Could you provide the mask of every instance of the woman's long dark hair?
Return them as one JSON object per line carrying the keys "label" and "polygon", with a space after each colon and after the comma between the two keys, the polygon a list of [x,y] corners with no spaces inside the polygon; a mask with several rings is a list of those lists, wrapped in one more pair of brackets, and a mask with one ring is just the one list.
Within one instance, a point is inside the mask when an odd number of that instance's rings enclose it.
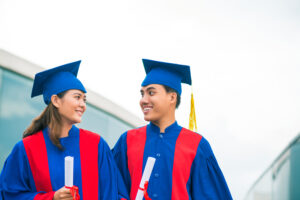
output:
{"label": "woman's long dark hair", "polygon": [[[31,135],[35,134],[40,131],[47,127],[49,128],[49,136],[53,144],[62,150],[63,149],[61,144],[59,140],[59,137],[61,133],[62,129],[61,117],[59,113],[57,108],[50,102],[48,105],[40,115],[33,120],[29,127],[25,130],[23,134],[23,138],[25,138]],[[66,91],[65,91],[58,94],[56,95],[60,98],[63,98],[64,94],[65,96]]]}

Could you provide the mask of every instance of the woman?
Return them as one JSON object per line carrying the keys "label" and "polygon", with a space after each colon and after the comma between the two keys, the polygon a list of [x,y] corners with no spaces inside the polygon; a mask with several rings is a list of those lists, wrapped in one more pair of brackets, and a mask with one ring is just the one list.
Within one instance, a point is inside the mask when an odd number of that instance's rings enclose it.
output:
{"label": "woman", "polygon": [[[17,143],[8,157],[3,168],[0,179],[0,189],[3,199],[8,200],[12,199],[57,200],[65,200],[78,199],[78,192],[82,200],[115,199],[127,198],[127,194],[115,164],[110,150],[106,142],[97,134],[81,129],[77,128],[74,124],[81,122],[82,116],[86,109],[86,91],[83,85],[76,77],[79,69],[80,61],[78,61],[37,73],[35,77],[31,96],[34,97],[42,94],[47,107],[31,124],[25,131],[23,135],[23,140]],[[70,188],[64,187],[64,157],[69,156],[74,157],[74,187]]]}

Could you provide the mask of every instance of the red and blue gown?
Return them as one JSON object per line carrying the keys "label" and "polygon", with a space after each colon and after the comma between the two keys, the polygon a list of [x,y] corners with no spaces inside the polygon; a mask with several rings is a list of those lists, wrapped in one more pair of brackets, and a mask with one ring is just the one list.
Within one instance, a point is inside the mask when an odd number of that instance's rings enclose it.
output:
{"label": "red and blue gown", "polygon": [[165,129],[165,133],[160,133],[160,128],[150,122],[147,126],[131,130],[126,132],[121,136],[113,149],[113,154],[116,162],[119,168],[126,186],[128,193],[130,193],[130,199],[134,200],[137,193],[144,168],[148,157],[155,157],[156,161],[148,184],[147,193],[152,200],[158,199],[163,200],[202,200],[206,199],[219,200],[228,200],[232,199],[230,192],[224,177],[211,148],[207,140],[199,134],[181,127],[175,122]]}
{"label": "red and blue gown", "polygon": [[74,171],[73,184],[78,187],[81,200],[107,200],[128,199],[128,195],[124,183],[118,170],[109,147],[102,137],[97,134],[72,126],[68,137],[59,138],[64,150],[61,150],[52,143],[49,137],[47,128],[33,135],[27,137],[16,144],[5,162],[0,179],[0,185],[1,197],[6,200],[52,200],[55,191],[64,186],[64,158],[67,156],[74,156]]}

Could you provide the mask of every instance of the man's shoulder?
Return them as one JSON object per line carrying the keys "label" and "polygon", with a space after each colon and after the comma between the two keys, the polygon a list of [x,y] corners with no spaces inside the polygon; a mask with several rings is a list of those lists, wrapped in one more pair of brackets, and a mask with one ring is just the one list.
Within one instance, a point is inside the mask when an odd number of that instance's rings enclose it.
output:
{"label": "man's shoulder", "polygon": [[202,136],[203,135],[197,132],[195,132],[186,128],[182,127],[181,133],[185,134],[186,136],[192,138],[196,138],[202,140],[202,138],[205,138]]}
{"label": "man's shoulder", "polygon": [[202,150],[199,151],[203,152],[202,151],[206,153],[204,154],[211,154],[212,152],[212,150],[210,144],[206,138],[201,134],[197,132],[192,131],[183,127],[181,132],[183,133],[184,138],[187,143],[189,143],[188,141],[195,143],[195,142],[198,143],[197,148]]}
{"label": "man's shoulder", "polygon": [[100,134],[87,130],[80,128],[79,130],[81,131],[79,133],[81,137],[87,137],[96,138],[100,138],[101,137]]}
{"label": "man's shoulder", "polygon": [[131,129],[127,131],[127,135],[133,135],[141,133],[146,132],[147,126],[147,125],[139,127],[138,127],[134,129]]}
{"label": "man's shoulder", "polygon": [[129,138],[133,139],[137,137],[134,136],[144,135],[140,133],[146,133],[146,129],[147,125],[145,126],[139,127],[125,131],[119,138],[116,144],[116,145],[120,145],[124,143],[127,143],[128,139]]}

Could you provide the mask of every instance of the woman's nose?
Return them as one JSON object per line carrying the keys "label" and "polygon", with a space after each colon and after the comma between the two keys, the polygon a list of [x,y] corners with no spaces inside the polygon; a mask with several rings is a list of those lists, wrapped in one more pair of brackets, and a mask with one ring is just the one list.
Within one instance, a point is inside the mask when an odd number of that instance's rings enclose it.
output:
{"label": "woman's nose", "polygon": [[84,100],[80,100],[80,105],[81,107],[85,107],[86,106],[86,102]]}

